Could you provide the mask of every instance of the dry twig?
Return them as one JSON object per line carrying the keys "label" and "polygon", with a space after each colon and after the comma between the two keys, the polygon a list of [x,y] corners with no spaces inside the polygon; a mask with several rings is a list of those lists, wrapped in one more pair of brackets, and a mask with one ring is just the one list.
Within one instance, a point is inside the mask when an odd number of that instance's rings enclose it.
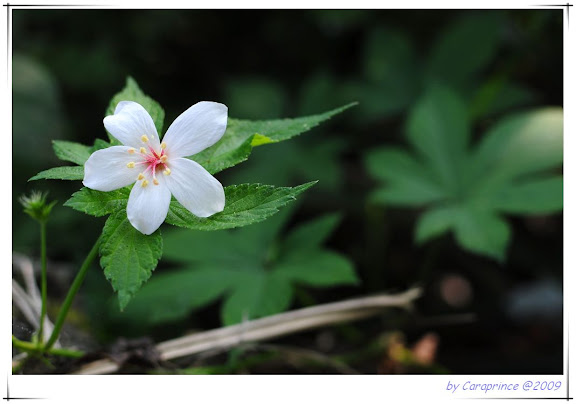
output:
{"label": "dry twig", "polygon": [[[363,319],[379,314],[384,308],[397,307],[407,309],[411,307],[412,302],[420,296],[421,292],[420,288],[412,288],[402,293],[396,294],[385,294],[348,300],[301,309],[217,329],[178,338],[160,343],[156,346],[163,361],[211,350],[227,348],[246,342],[261,341],[306,330]],[[101,374],[112,373],[118,370],[118,364],[108,359],[102,359],[83,366],[76,374]]]}

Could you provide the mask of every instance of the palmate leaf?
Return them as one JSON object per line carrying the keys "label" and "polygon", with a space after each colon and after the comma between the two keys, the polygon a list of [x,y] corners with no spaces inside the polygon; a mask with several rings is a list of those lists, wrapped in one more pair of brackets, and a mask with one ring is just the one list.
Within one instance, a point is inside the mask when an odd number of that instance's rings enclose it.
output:
{"label": "palmate leaf", "polygon": [[[352,263],[342,255],[326,249],[322,245],[339,221],[339,215],[330,214],[300,225],[281,238],[279,233],[289,217],[285,212],[260,224],[234,230],[208,233],[180,230],[168,232],[164,238],[165,249],[164,258],[179,264],[179,268],[155,275],[146,285],[123,314],[115,313],[122,322],[131,321],[138,323],[157,324],[180,319],[193,310],[223,298],[221,309],[222,322],[226,325],[273,314],[286,310],[291,305],[293,285],[297,283],[317,287],[330,287],[340,285],[353,285],[358,283]],[[163,307],[173,307],[173,310],[164,310]],[[150,306],[162,307],[157,309]]]}
{"label": "palmate leaf", "polygon": [[366,158],[366,165],[371,174],[385,185],[372,192],[372,201],[391,205],[428,207],[418,220],[415,235],[416,242],[421,243],[451,231],[461,248],[502,261],[510,238],[510,228],[500,215],[504,213],[521,214],[553,213],[562,209],[562,177],[549,172],[562,163],[562,111],[558,108],[546,108],[508,116],[489,129],[476,147],[470,149],[465,105],[454,92],[447,87],[436,84],[417,102],[408,119],[407,135],[416,153],[393,148],[383,148],[372,151]]}

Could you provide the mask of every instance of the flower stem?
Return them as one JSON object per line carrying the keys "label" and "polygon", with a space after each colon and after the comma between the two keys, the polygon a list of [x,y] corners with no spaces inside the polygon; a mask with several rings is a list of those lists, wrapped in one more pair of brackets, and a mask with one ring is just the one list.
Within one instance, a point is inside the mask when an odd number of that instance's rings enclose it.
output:
{"label": "flower stem", "polygon": [[46,220],[40,221],[41,245],[41,298],[42,302],[41,307],[41,313],[39,325],[38,336],[38,344],[41,345],[44,343],[43,333],[43,329],[47,310],[47,277],[46,238]]}
{"label": "flower stem", "polygon": [[102,236],[100,236],[97,240],[85,259],[69,290],[60,310],[54,326],[54,328],[49,340],[44,347],[44,351],[48,351],[56,341],[58,337],[62,327],[75,296],[83,282],[86,275],[87,271],[95,257],[97,256]]}

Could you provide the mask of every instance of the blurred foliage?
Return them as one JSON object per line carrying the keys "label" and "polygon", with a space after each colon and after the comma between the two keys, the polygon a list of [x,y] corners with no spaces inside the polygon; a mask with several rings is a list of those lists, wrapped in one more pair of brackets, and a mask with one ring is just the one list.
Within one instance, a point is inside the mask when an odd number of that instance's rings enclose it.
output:
{"label": "blurred foliage", "polygon": [[563,163],[563,114],[560,108],[543,109],[506,117],[489,130],[476,147],[470,150],[469,145],[470,131],[464,103],[448,88],[434,83],[412,109],[407,124],[407,138],[417,153],[409,154],[398,148],[379,148],[370,152],[367,158],[367,166],[372,175],[388,184],[372,194],[372,200],[376,202],[418,207],[431,207],[423,213],[417,224],[416,241],[421,243],[451,230],[455,232],[457,242],[463,248],[501,260],[505,258],[507,246],[510,240],[510,229],[499,213],[526,214],[549,214],[562,210],[563,178],[551,171]]}
{"label": "blurred foliage", "polygon": [[122,322],[132,322],[136,324],[156,324],[178,320],[186,317],[191,310],[207,305],[224,296],[221,312],[222,324],[228,325],[281,312],[289,308],[293,299],[293,283],[323,288],[339,285],[354,284],[358,282],[351,262],[343,256],[321,247],[341,220],[337,214],[330,214],[302,223],[280,238],[280,233],[289,217],[291,209],[286,208],[282,212],[262,223],[235,230],[215,232],[169,231],[164,238],[164,259],[179,262],[178,268],[158,274],[146,284],[128,308],[123,313],[113,310]]}
{"label": "blurred foliage", "polygon": [[[468,156],[474,155],[485,164],[497,164],[496,160],[482,160],[484,148],[492,158],[505,158],[505,154],[490,152],[490,144],[501,147],[493,132],[520,133],[508,125],[543,115],[531,115],[543,106],[560,106],[563,99],[562,64],[562,10],[525,10],[13,10],[14,94],[13,199],[32,190],[26,180],[39,171],[56,165],[49,146],[52,138],[90,144],[102,135],[102,117],[110,97],[130,74],[164,106],[168,123],[189,106],[199,100],[217,100],[229,106],[231,115],[243,119],[265,119],[316,114],[356,100],[360,103],[334,122],[327,122],[309,135],[281,145],[256,146],[248,162],[218,174],[224,185],[247,181],[289,186],[320,179],[291,220],[296,227],[306,218],[319,218],[326,212],[342,212],[342,221],[326,244],[328,249],[349,258],[362,282],[354,288],[306,288],[308,300],[298,285],[294,290],[302,304],[342,299],[348,296],[401,288],[417,282],[427,285],[427,293],[417,307],[422,315],[439,316],[474,310],[479,320],[472,325],[434,323],[418,326],[417,321],[385,323],[385,327],[403,327],[409,344],[432,328],[440,335],[437,363],[456,373],[560,373],[562,368],[561,324],[535,319],[525,328],[506,315],[509,295],[514,288],[548,279],[562,282],[562,216],[541,208],[535,216],[536,196],[519,177],[508,177],[511,193],[499,195],[510,204],[511,198],[532,204],[505,221],[492,219],[515,234],[507,243],[507,260],[502,264],[462,250],[451,237],[438,237],[423,245],[413,237],[427,214],[421,208],[370,203],[369,195],[380,186],[384,170],[376,177],[364,158],[384,146],[423,163],[422,151],[409,139],[405,125],[427,99],[431,82],[441,82],[457,101],[470,133],[464,148]],[[117,322],[109,329],[111,291],[100,271],[94,271],[85,285],[82,305],[91,319],[92,333],[104,340],[120,335],[149,334],[161,339],[178,336],[192,328],[216,327],[219,307],[212,304],[157,328],[146,322]],[[49,238],[48,254],[57,259],[79,262],[93,241],[92,237],[64,237],[73,234],[96,234],[104,224],[72,210],[55,206],[48,229],[64,236]],[[446,275],[455,273],[471,284],[470,304],[451,307],[438,288]],[[13,210],[14,250],[34,254],[37,243],[20,209]],[[76,188],[70,183],[32,184],[63,202]],[[357,325],[368,347],[384,325]],[[525,180],[540,181],[558,188],[551,172],[541,177],[531,173]],[[160,265],[158,278],[187,270],[188,266],[170,268]],[[509,163],[527,161],[519,150],[501,161]],[[491,218],[511,211],[489,208]],[[397,166],[389,176],[401,177],[406,173]],[[183,294],[185,303],[197,298]],[[500,247],[490,247],[492,257]],[[415,153],[406,150],[407,140]]]}

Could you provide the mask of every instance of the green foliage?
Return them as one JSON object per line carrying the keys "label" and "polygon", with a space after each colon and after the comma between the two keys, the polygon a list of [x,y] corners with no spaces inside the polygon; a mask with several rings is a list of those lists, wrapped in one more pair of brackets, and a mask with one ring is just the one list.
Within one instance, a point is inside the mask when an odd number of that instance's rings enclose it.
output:
{"label": "green foliage", "polygon": [[339,223],[341,217],[333,214],[314,219],[293,229],[284,237],[280,237],[280,231],[289,217],[286,211],[261,224],[230,231],[204,233],[200,232],[172,231],[165,236],[165,258],[181,263],[179,268],[157,275],[145,285],[128,309],[118,318],[145,324],[158,324],[181,319],[191,311],[222,298],[221,315],[223,323],[227,325],[281,312],[289,308],[293,297],[293,285],[298,284],[319,287],[356,284],[358,281],[351,262],[341,255],[321,247]]}
{"label": "green foliage", "polygon": [[452,230],[460,246],[467,250],[503,260],[510,237],[510,227],[499,215],[503,213],[528,214],[553,213],[562,209],[562,176],[549,171],[562,165],[562,111],[558,108],[546,108],[508,116],[491,128],[474,148],[469,148],[470,137],[465,105],[459,97],[446,87],[437,84],[430,87],[412,109],[407,123],[407,138],[415,152],[411,153],[397,148],[380,148],[366,155],[366,165],[371,174],[386,185],[374,191],[371,197],[374,202],[402,206],[427,207],[417,223],[416,241],[421,243]]}
{"label": "green foliage", "polygon": [[239,227],[259,222],[276,213],[279,208],[295,200],[298,195],[315,184],[315,181],[295,187],[279,187],[257,184],[244,184],[226,187],[226,204],[224,210],[207,218],[198,218],[183,207],[176,201],[172,201],[166,222],[176,226],[199,230],[218,230]]}
{"label": "green foliage", "polygon": [[37,174],[29,179],[28,181],[38,180],[42,179],[59,180],[82,180],[84,177],[84,171],[82,166],[63,166],[61,167],[57,167],[42,171]]}
{"label": "green foliage", "polygon": [[162,254],[162,238],[159,230],[148,236],[142,234],[131,225],[123,211],[118,211],[109,217],[103,229],[100,249],[101,263],[106,277],[111,283],[114,290],[118,293],[119,306],[122,311],[133,296],[148,279],[155,268]]}
{"label": "green foliage", "polygon": [[[125,87],[118,93],[114,95],[106,111],[105,116],[113,115],[117,105],[121,101],[132,101],[136,102],[145,108],[152,118],[153,120],[159,135],[161,135],[163,127],[165,113],[162,107],[153,99],[145,94],[140,88],[135,80],[131,77],[127,77]],[[112,143],[118,144],[116,139],[109,134],[110,139]]]}
{"label": "green foliage", "polygon": [[66,161],[74,163],[78,165],[83,165],[90,156],[92,152],[90,147],[73,142],[67,141],[63,141],[53,140],[53,148],[56,155],[60,160]]}
{"label": "green foliage", "polygon": [[129,188],[124,188],[109,192],[103,192],[90,189],[84,187],[73,194],[71,198],[63,204],[78,211],[97,217],[103,216],[122,210],[126,207],[129,195]]}
{"label": "green foliage", "polygon": [[[64,205],[96,217],[111,214],[103,231],[104,241],[101,248],[101,263],[107,278],[118,293],[120,308],[124,308],[135,293],[149,277],[162,253],[162,241],[159,231],[150,236],[143,235],[133,228],[128,221],[125,212],[131,188],[127,187],[110,192],[101,192],[84,188],[74,194]],[[225,188],[226,202],[224,210],[207,218],[196,217],[175,200],[172,200],[166,221],[176,226],[200,230],[219,230],[244,226],[262,221],[278,212],[279,208],[295,200],[296,196],[317,182],[313,181],[293,188],[256,184],[244,184]],[[301,118],[265,121],[229,120],[226,132],[219,142],[193,157],[211,173],[215,173],[246,160],[254,147],[286,140],[307,131],[353,105],[349,105],[320,114]],[[84,176],[83,165],[94,151],[119,144],[117,140],[110,136],[111,143],[98,139],[92,147],[66,141],[53,141],[53,148],[57,158],[79,165],[71,167],[57,167],[39,173],[29,180],[49,179],[82,180]],[[106,114],[111,115],[120,101],[129,100],[140,103],[152,116],[159,133],[163,129],[164,111],[156,101],[144,94],[135,81],[128,76],[125,88],[113,97]]]}
{"label": "green foliage", "polygon": [[284,141],[307,131],[313,128],[321,123],[357,104],[352,103],[342,107],[331,110],[324,113],[300,118],[263,121],[253,121],[229,119],[226,132],[219,142],[192,157],[192,159],[200,164],[212,174],[216,173],[224,169],[238,164],[247,159],[253,147],[269,143]]}

